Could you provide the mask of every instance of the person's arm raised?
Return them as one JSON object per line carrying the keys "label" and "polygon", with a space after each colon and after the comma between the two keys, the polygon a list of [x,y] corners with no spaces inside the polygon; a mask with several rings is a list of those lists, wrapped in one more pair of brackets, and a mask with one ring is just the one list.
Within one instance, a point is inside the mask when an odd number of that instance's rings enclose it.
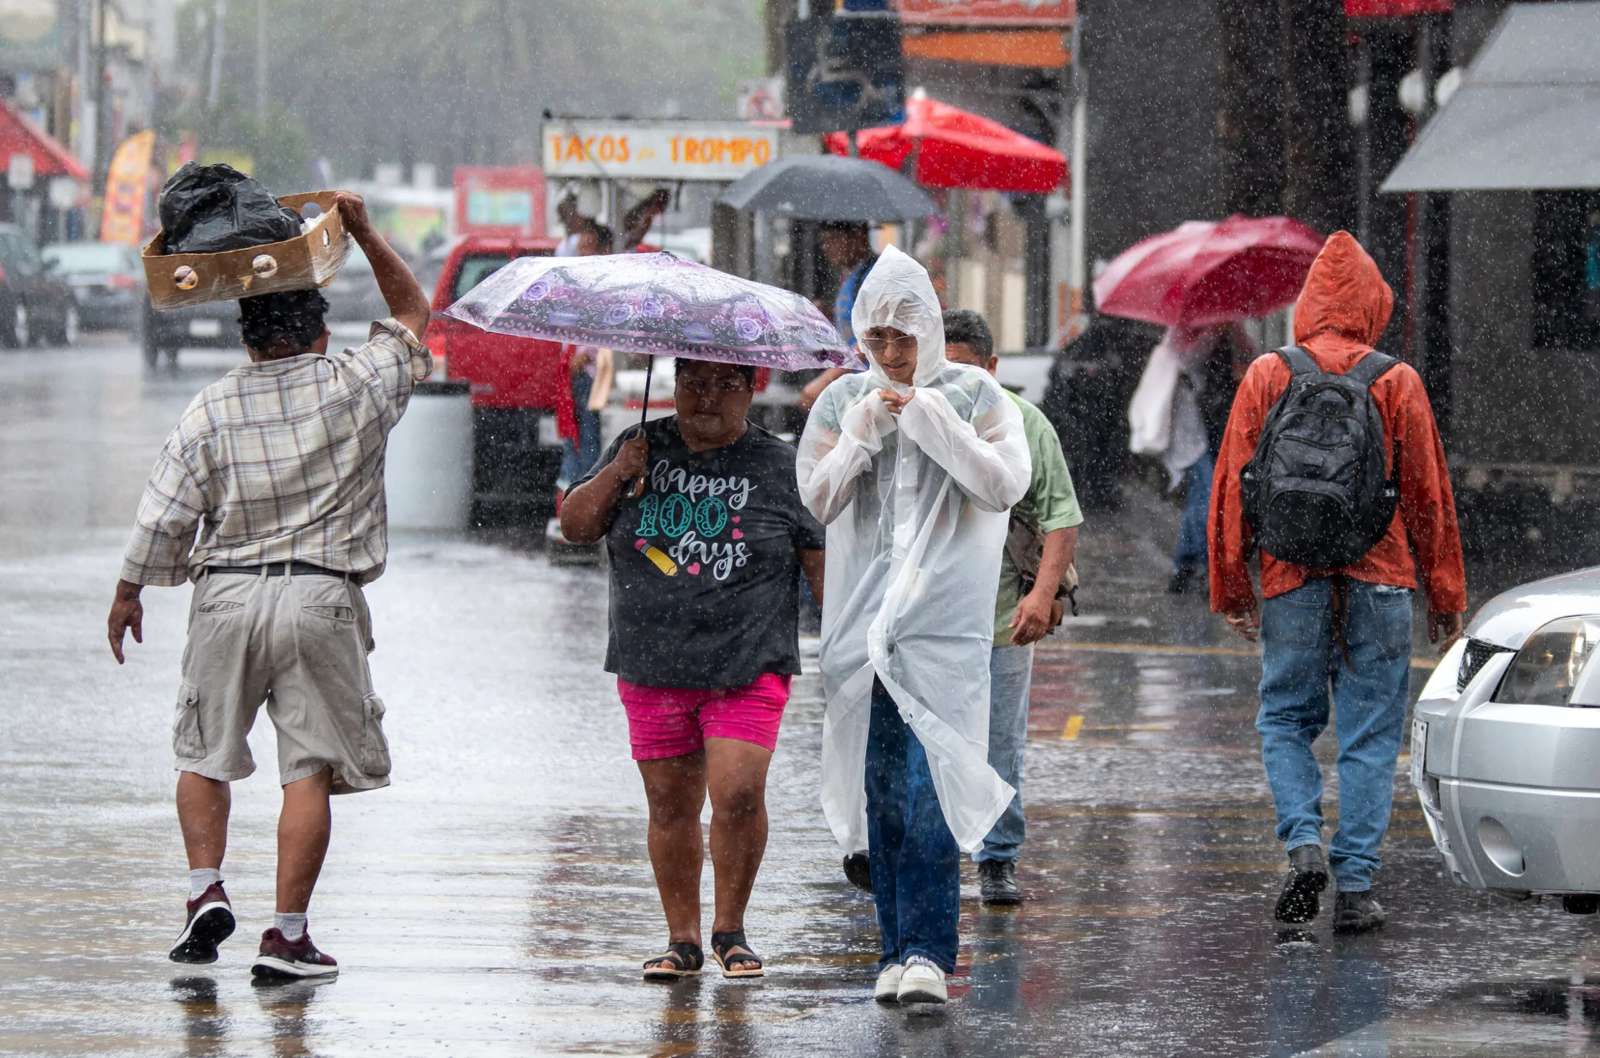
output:
{"label": "person's arm raised", "polygon": [[351,192],[340,191],[334,197],[345,227],[370,262],[376,283],[392,317],[409,329],[419,342],[424,341],[431,313],[428,297],[406,264],[371,223],[362,197]]}

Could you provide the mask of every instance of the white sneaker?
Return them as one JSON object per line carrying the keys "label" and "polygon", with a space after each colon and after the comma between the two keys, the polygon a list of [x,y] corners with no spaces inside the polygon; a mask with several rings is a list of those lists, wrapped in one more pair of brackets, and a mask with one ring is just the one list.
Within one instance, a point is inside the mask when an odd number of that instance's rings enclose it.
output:
{"label": "white sneaker", "polygon": [[874,1000],[881,1003],[894,1003],[898,1001],[899,990],[905,967],[896,963],[882,969],[878,975],[874,991]]}
{"label": "white sneaker", "polygon": [[942,1004],[948,1000],[945,972],[931,961],[921,956],[913,956],[908,961],[900,981],[896,1000],[902,1004],[917,1004],[921,1003]]}

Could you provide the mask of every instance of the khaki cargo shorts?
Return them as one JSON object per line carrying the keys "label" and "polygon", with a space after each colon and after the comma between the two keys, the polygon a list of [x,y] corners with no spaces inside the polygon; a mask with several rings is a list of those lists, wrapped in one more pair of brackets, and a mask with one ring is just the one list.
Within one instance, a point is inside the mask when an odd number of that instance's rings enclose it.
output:
{"label": "khaki cargo shorts", "polygon": [[385,708],[373,690],[366,657],[372,645],[370,616],[361,587],[348,579],[324,575],[269,576],[250,573],[205,573],[194,587],[173,735],[176,769],[224,782],[247,778],[256,768],[246,739],[263,702],[276,730],[280,785],[286,785],[332,768],[332,792],[348,793],[388,786],[391,755],[381,726]]}

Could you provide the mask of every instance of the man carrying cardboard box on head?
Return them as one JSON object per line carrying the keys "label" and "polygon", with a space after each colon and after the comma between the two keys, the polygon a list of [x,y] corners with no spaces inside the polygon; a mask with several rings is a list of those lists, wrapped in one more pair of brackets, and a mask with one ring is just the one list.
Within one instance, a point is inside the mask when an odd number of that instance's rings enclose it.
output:
{"label": "man carrying cardboard box on head", "polygon": [[236,924],[221,878],[232,782],[255,771],[246,737],[263,701],[276,729],[283,805],[278,828],[276,913],[251,972],[261,978],[323,977],[337,973],[337,962],[317,949],[306,931],[306,911],[327,850],[331,825],[329,796],[388,786],[389,755],[366,658],[374,643],[362,586],[382,573],[387,547],[383,469],[386,438],[405,410],[415,383],[431,373],[431,360],[422,340],[430,317],[427,297],[399,257],[371,225],[360,196],[340,192],[336,202],[346,228],[370,261],[392,317],[374,324],[367,344],[330,355],[323,297],[315,290],[265,294],[240,301],[241,326],[249,360],[206,388],[191,404],[168,439],[146,486],[108,620],[110,647],[121,665],[125,631],[142,643],[142,586],[195,583],[173,733],[178,813],[190,866],[187,920],[168,956],[179,963],[210,963]]}

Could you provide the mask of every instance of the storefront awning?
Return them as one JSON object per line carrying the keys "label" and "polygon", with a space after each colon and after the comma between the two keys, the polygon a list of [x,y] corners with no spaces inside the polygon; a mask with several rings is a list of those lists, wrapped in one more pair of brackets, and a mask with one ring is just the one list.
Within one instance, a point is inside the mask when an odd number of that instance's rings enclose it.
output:
{"label": "storefront awning", "polygon": [[1512,5],[1474,61],[1461,86],[1425,129],[1381,188],[1386,192],[1600,188],[1600,48],[1600,2]]}
{"label": "storefront awning", "polygon": [[31,156],[36,177],[41,178],[64,176],[86,183],[89,178],[85,169],[65,147],[5,103],[0,100],[0,172],[6,168],[12,154],[21,153]]}

